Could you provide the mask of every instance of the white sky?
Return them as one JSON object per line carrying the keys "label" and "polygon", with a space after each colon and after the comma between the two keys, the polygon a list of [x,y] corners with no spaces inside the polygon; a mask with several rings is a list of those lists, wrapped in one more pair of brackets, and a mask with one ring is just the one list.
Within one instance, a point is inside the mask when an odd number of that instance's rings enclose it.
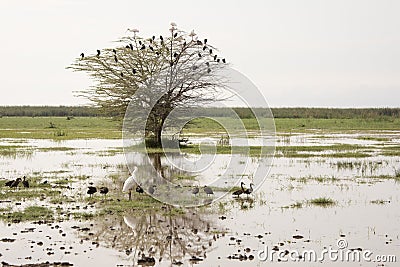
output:
{"label": "white sky", "polygon": [[127,28],[138,28],[141,35],[150,36],[168,33],[171,21],[177,22],[178,27],[187,31],[195,30],[201,38],[208,38],[210,43],[217,46],[233,67],[249,77],[263,93],[271,107],[290,106],[370,107],[388,106],[399,107],[400,89],[400,0],[334,0],[329,1],[313,0],[279,0],[235,1],[231,0],[171,1],[149,1],[117,0],[109,1],[75,0],[0,0],[0,88],[1,92],[0,105],[71,105],[84,104],[86,100],[74,97],[72,92],[90,86],[91,82],[84,73],[75,73],[65,69],[81,52],[95,53],[96,49],[114,46],[113,41],[124,35]]}

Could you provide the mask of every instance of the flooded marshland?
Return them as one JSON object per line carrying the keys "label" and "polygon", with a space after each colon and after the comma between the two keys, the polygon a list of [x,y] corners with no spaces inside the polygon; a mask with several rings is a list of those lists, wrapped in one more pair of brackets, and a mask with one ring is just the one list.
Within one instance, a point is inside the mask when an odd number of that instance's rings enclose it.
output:
{"label": "flooded marshland", "polygon": [[[159,154],[149,156],[162,175],[172,178],[178,186],[169,188],[170,192],[186,192],[194,204],[202,206],[184,209],[173,207],[158,202],[145,194],[133,193],[134,206],[121,191],[125,179],[129,176],[122,141],[106,139],[85,139],[58,141],[31,139],[2,139],[0,143],[1,192],[0,199],[0,261],[12,265],[48,263],[55,265],[87,266],[91,264],[99,266],[266,266],[290,261],[291,251],[314,250],[318,253],[327,248],[338,249],[338,240],[347,244],[342,250],[355,251],[371,251],[373,260],[378,255],[393,255],[400,261],[400,195],[400,134],[395,131],[372,131],[368,132],[349,132],[345,134],[307,133],[277,134],[275,157],[272,161],[254,156],[219,154],[213,155],[213,164],[197,174],[178,170],[180,157],[173,154],[169,158]],[[270,170],[264,183],[255,183],[256,190],[247,196],[232,197],[230,185],[244,182],[246,189],[255,179],[253,172],[258,165]],[[143,164],[146,154],[138,152],[127,159],[139,167],[138,177],[150,176]],[[30,188],[9,188],[4,186],[5,182],[25,175],[30,183]],[[357,266],[397,266],[395,262],[362,261],[345,264]],[[106,186],[111,191],[105,196],[96,193],[91,198],[87,193],[88,186]],[[321,260],[309,262],[297,256],[298,266],[320,266]],[[218,141],[218,137],[199,137],[191,139],[193,143]],[[213,183],[214,194],[210,196],[204,192],[202,186]],[[153,195],[159,199],[167,188],[158,187]],[[339,264],[326,256],[322,263],[333,266]],[[197,159],[198,154],[185,153],[185,159]],[[279,252],[282,257],[264,258],[267,254]],[[199,195],[192,195],[192,188],[199,185]],[[261,138],[253,138],[251,145],[258,146]]]}

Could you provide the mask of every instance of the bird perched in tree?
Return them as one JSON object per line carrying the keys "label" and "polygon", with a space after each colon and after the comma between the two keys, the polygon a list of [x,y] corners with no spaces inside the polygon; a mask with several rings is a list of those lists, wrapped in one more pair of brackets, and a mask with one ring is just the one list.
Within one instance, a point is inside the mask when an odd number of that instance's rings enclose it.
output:
{"label": "bird perched in tree", "polygon": [[89,186],[88,189],[87,194],[91,195],[90,196],[90,197],[94,196],[92,195],[97,192],[97,188],[93,186]]}
{"label": "bird perched in tree", "polygon": [[204,190],[203,188],[204,192],[208,195],[207,196],[211,195],[215,194],[214,193],[211,187],[205,186],[204,185]]}
{"label": "bird perched in tree", "polygon": [[197,185],[196,187],[192,189],[192,194],[197,195],[199,193],[199,189]]}
{"label": "bird perched in tree", "polygon": [[175,33],[174,36],[175,39],[178,35],[178,33]]}
{"label": "bird perched in tree", "polygon": [[139,39],[139,45],[142,45],[142,43]]}
{"label": "bird perched in tree", "polygon": [[29,182],[26,180],[26,176],[23,176],[23,180],[22,183],[24,187],[25,188],[29,188]]}
{"label": "bird perched in tree", "polygon": [[136,74],[137,72],[135,68],[133,68],[132,71],[133,74]]}
{"label": "bird perched in tree", "polygon": [[218,64],[220,61],[220,59],[217,59]]}
{"label": "bird perched in tree", "polygon": [[202,56],[201,53],[198,53],[199,58],[203,57]]}
{"label": "bird perched in tree", "polygon": [[203,49],[204,52],[207,48],[207,46],[204,46]]}
{"label": "bird perched in tree", "polygon": [[149,49],[152,51],[154,51],[154,48],[151,46],[149,46]]}
{"label": "bird perched in tree", "polygon": [[81,53],[80,55],[82,60],[84,57],[84,53]]}
{"label": "bird perched in tree", "polygon": [[250,188],[244,190],[244,193],[248,196],[253,192],[253,188],[254,184],[252,183],[250,183]]}
{"label": "bird perched in tree", "polygon": [[124,75],[123,72],[120,73],[121,77],[125,76]]}
{"label": "bird perched in tree", "polygon": [[100,50],[97,50],[97,57],[99,57],[101,52]]}
{"label": "bird perched in tree", "polygon": [[153,195],[155,191],[156,185],[151,185],[150,187],[149,185],[148,191],[150,195]]}
{"label": "bird perched in tree", "polygon": [[133,50],[133,46],[130,42],[129,46],[131,50]]}
{"label": "bird perched in tree", "polygon": [[99,191],[100,193],[100,194],[104,195],[104,199],[105,198],[107,194],[109,191],[110,190],[106,187],[100,187]]}
{"label": "bird perched in tree", "polygon": [[212,48],[211,50],[210,48],[209,53],[212,54],[213,52]]}
{"label": "bird perched in tree", "polygon": [[114,49],[112,50],[115,55],[116,53],[118,52]]}
{"label": "bird perched in tree", "polygon": [[117,64],[118,62],[118,60],[116,55],[114,55],[114,59]]}
{"label": "bird perched in tree", "polygon": [[147,47],[143,44],[141,48],[141,50],[143,50]]}
{"label": "bird perched in tree", "polygon": [[197,42],[197,45],[202,45],[203,43],[199,40],[197,40],[196,44]]}
{"label": "bird perched in tree", "polygon": [[217,55],[214,55],[214,62],[217,58]]}
{"label": "bird perched in tree", "polygon": [[135,166],[133,171],[131,175],[131,176],[128,177],[124,183],[122,191],[124,192],[128,192],[129,194],[129,200],[131,200],[131,193],[132,189],[136,186],[136,173],[138,168]]}
{"label": "bird perched in tree", "polygon": [[160,35],[160,40],[163,41],[163,36]]}
{"label": "bird perched in tree", "polygon": [[232,195],[234,196],[238,196],[237,197],[244,193],[245,190],[243,186],[245,185],[244,182],[241,182],[241,189],[234,191]]}
{"label": "bird perched in tree", "polygon": [[222,58],[222,62],[225,63],[226,63],[225,57],[223,60]]}

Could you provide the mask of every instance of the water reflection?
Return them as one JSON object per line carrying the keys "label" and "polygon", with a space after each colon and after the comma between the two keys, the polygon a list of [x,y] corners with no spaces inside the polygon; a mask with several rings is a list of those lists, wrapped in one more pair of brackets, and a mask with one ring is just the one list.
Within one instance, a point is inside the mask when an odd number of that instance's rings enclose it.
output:
{"label": "water reflection", "polygon": [[102,218],[94,222],[93,228],[91,232],[80,232],[82,238],[93,240],[109,248],[115,249],[126,254],[128,260],[135,266],[137,264],[151,266],[157,264],[157,266],[168,266],[186,262],[203,261],[207,256],[208,251],[212,250],[213,242],[219,238],[222,231],[216,224],[213,215],[207,214],[198,210],[187,210],[182,214],[177,214],[170,206],[163,206],[163,209],[159,211],[150,210],[143,212],[138,212],[128,213],[123,216],[119,216]]}

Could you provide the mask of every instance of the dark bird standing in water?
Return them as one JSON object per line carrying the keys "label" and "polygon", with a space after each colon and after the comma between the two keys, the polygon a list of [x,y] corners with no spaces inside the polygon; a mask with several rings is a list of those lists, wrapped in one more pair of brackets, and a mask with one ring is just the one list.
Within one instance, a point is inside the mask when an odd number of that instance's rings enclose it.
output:
{"label": "dark bird standing in water", "polygon": [[25,188],[29,188],[29,182],[26,180],[26,176],[23,176],[23,180],[22,183],[24,187]]}
{"label": "dark bird standing in water", "polygon": [[14,187],[16,188],[16,186],[17,188],[22,179],[20,178],[16,178],[18,179],[14,180],[10,186],[11,188]]}
{"label": "dark bird standing in water", "polygon": [[239,196],[244,193],[245,190],[243,186],[244,186],[244,182],[241,182],[241,189],[237,190],[232,193],[233,196]]}
{"label": "dark bird standing in water", "polygon": [[253,188],[254,184],[252,183],[250,183],[250,188],[244,190],[244,193],[248,196],[253,192]]}
{"label": "dark bird standing in water", "polygon": [[153,195],[154,194],[156,185],[153,185],[149,186],[149,187],[148,191],[150,195]]}
{"label": "dark bird standing in water", "polygon": [[105,198],[107,194],[109,191],[110,190],[106,187],[100,187],[99,191],[100,193],[100,194],[104,195],[104,199]]}
{"label": "dark bird standing in water", "polygon": [[196,187],[192,189],[192,194],[197,195],[199,193],[199,189],[197,185]]}
{"label": "dark bird standing in water", "polygon": [[91,195],[90,196],[91,198],[93,194],[97,192],[97,188],[93,186],[89,186],[88,189],[87,194]]}
{"label": "dark bird standing in water", "polygon": [[204,190],[203,188],[204,192],[208,195],[206,196],[213,195],[214,194],[212,188],[207,186],[204,186]]}
{"label": "dark bird standing in water", "polygon": [[142,189],[140,185],[136,185],[138,186],[136,187],[135,191],[140,194],[144,193],[143,187]]}

